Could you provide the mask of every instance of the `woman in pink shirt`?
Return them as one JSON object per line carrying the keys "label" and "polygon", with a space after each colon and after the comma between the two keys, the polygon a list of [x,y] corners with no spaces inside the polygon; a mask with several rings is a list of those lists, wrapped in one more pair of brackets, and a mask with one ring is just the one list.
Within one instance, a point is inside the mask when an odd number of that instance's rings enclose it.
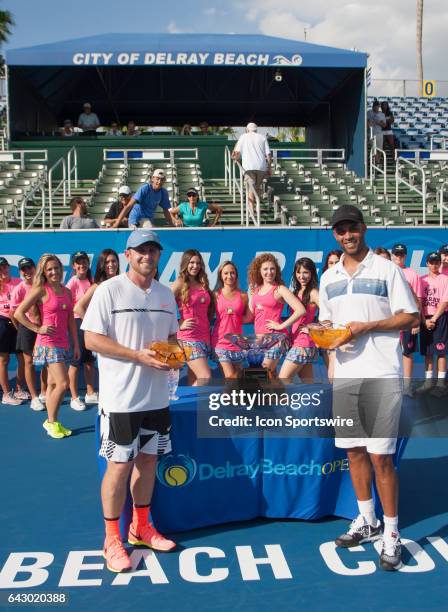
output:
{"label": "woman in pink shirt", "polygon": [[10,389],[8,377],[8,367],[10,355],[16,353],[16,346],[17,332],[12,320],[12,294],[14,289],[21,281],[17,278],[10,277],[10,268],[9,263],[4,257],[0,257],[0,384],[3,391],[2,404],[9,405],[20,405],[23,400],[15,397],[14,392]]}
{"label": "woman in pink shirt", "polygon": [[[305,309],[296,296],[285,286],[281,276],[280,267],[275,257],[270,253],[265,253],[256,257],[250,265],[248,273],[248,283],[250,290],[249,306],[254,316],[254,331],[257,336],[277,332],[283,332],[286,340],[287,328],[294,323],[297,319],[305,314]],[[280,342],[264,353],[263,367],[267,368],[271,375],[275,375],[277,363],[285,351],[285,343]],[[281,315],[285,304],[291,308],[291,315],[283,322]]]}
{"label": "woman in pink shirt", "polygon": [[[34,364],[40,366],[48,366],[48,386],[46,396],[46,403],[48,418],[42,425],[50,437],[58,439],[71,435],[72,431],[64,427],[57,419],[59,408],[69,384],[67,367],[66,363],[70,358],[69,332],[72,338],[74,359],[79,359],[80,354],[77,331],[73,316],[73,304],[70,291],[62,285],[63,267],[57,256],[52,254],[43,254],[38,263],[32,289],[19,306],[13,315],[24,326],[37,333],[36,344],[34,350]],[[40,324],[33,323],[27,318],[26,314],[36,303],[39,309],[40,317]]]}
{"label": "woman in pink shirt", "polygon": [[[426,259],[429,274],[422,277],[422,322],[420,338],[420,353],[425,357],[425,383],[415,391],[419,394],[430,392],[432,396],[440,397],[446,393],[447,389],[445,384],[446,368],[446,356],[448,336],[448,322],[446,310],[448,305],[448,277],[440,273],[441,259],[439,252],[431,252]],[[435,355],[437,366],[437,383],[433,389],[433,361]]]}
{"label": "woman in pink shirt", "polygon": [[206,384],[210,378],[211,374],[208,362],[210,354],[210,323],[214,310],[214,304],[213,295],[210,289],[203,259],[199,251],[191,249],[184,252],[181,261],[179,275],[171,287],[176,299],[180,315],[178,338],[184,344],[192,349],[192,354],[187,364],[189,368],[189,384],[195,385],[199,384]]}
{"label": "woman in pink shirt", "polygon": [[[73,359],[69,368],[69,381],[71,396],[70,406],[73,410],[80,411],[85,410],[87,404],[94,404],[98,403],[98,395],[94,389],[94,366],[95,358],[92,352],[85,348],[84,339],[84,333],[81,329],[82,318],[75,312],[74,316],[77,329],[79,346],[81,354],[78,360]],[[92,286],[92,280],[89,258],[86,252],[82,251],[78,251],[71,256],[73,275],[65,286],[71,291],[74,307]],[[79,397],[78,386],[78,376],[81,364],[84,366],[84,374],[86,385],[86,389],[85,402]]]}
{"label": "woman in pink shirt", "polygon": [[291,338],[292,346],[287,353],[279,374],[279,378],[291,380],[295,374],[299,374],[302,380],[313,381],[313,371],[312,362],[316,359],[317,349],[309,334],[307,326],[314,321],[319,304],[318,282],[316,266],[311,259],[305,257],[299,259],[295,264],[292,279],[293,292],[299,299],[306,309],[306,313],[293,324],[291,330]]}
{"label": "woman in pink shirt", "polygon": [[239,377],[244,359],[244,352],[225,338],[226,334],[243,334],[242,327],[249,313],[247,293],[241,291],[238,282],[238,271],[234,263],[226,260],[218,269],[217,289],[215,293],[216,317],[212,334],[212,347],[222,369],[225,379],[233,379]]}
{"label": "woman in pink shirt", "polygon": [[[36,383],[35,370],[33,362],[33,352],[37,334],[18,322],[18,327],[16,347],[17,352],[18,370],[21,374],[18,378],[25,379],[31,398],[31,409],[38,411],[44,410],[45,406],[39,398],[36,388]],[[34,261],[27,257],[19,259],[18,266],[23,280],[13,290],[12,299],[13,321],[15,311],[32,289],[34,276],[36,270]],[[36,305],[25,314],[32,324],[39,325],[39,312]],[[24,392],[22,390],[23,395],[20,399],[27,399]]]}

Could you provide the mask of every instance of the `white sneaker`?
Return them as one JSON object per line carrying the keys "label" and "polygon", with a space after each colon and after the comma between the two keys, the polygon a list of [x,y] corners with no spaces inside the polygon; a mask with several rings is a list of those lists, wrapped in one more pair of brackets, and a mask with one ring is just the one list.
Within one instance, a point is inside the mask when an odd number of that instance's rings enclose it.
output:
{"label": "white sneaker", "polygon": [[39,394],[38,398],[44,405],[46,401],[46,395],[42,393],[40,394]]}
{"label": "white sneaker", "polygon": [[79,397],[75,398],[70,401],[70,406],[73,410],[78,411],[83,411],[87,408],[86,407],[85,403]]}
{"label": "white sneaker", "polygon": [[99,397],[98,396],[98,392],[95,392],[91,394],[86,394],[85,397],[84,402],[85,400],[85,404],[98,404]]}
{"label": "white sneaker", "polygon": [[10,391],[9,393],[3,394],[2,401],[1,403],[5,405],[12,405],[17,406],[22,404],[22,400],[15,397],[13,392]]}
{"label": "white sneaker", "polygon": [[27,401],[31,399],[31,396],[27,391],[23,390],[19,390],[14,392],[14,396],[15,398],[23,401]]}
{"label": "white sneaker", "polygon": [[40,401],[39,397],[35,397],[37,398],[32,399],[30,405],[31,409],[35,411],[41,411],[45,410],[45,408],[44,404]]}

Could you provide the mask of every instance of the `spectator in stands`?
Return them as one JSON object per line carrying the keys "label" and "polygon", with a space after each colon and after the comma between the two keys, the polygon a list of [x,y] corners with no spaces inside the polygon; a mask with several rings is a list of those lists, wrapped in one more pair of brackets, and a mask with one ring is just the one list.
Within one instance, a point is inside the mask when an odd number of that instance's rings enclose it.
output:
{"label": "spectator in stands", "polygon": [[386,248],[379,246],[374,249],[374,253],[390,261],[391,260],[391,256],[389,251]]}
{"label": "spectator in stands", "polygon": [[[121,212],[127,205],[131,201],[132,192],[129,186],[124,185],[119,188],[118,195],[119,193],[119,199],[110,206],[109,210],[106,214],[104,220],[104,224],[107,228],[113,226],[115,222],[118,218]],[[126,216],[120,220],[119,227],[126,228],[128,227],[128,220]]]}
{"label": "spectator in stands", "polygon": [[98,229],[99,226],[96,220],[88,216],[87,206],[83,198],[79,197],[73,197],[70,202],[70,206],[72,211],[72,214],[63,218],[60,225],[60,229]]}
{"label": "spectator in stands", "polygon": [[187,201],[179,203],[179,206],[170,208],[169,211],[173,217],[174,225],[180,227],[180,226],[191,227],[202,227],[204,224],[205,216],[208,210],[214,212],[215,216],[211,226],[215,226],[219,220],[222,214],[222,207],[213,203],[209,204],[205,201],[199,200],[199,193],[193,186],[187,190]]}
{"label": "spectator in stands", "polygon": [[441,257],[441,265],[440,270],[439,270],[441,274],[448,276],[448,244],[447,244],[440,246],[439,251],[438,251]]}
{"label": "spectator in stands", "polygon": [[96,129],[100,126],[100,122],[98,116],[92,112],[92,108],[90,103],[86,102],[83,106],[83,113],[81,113],[78,119],[78,127],[83,130],[83,133],[88,134],[96,133]]}
{"label": "spectator in stands", "polygon": [[165,172],[161,169],[156,169],[153,174],[151,179],[151,183],[146,183],[141,187],[137,191],[120,213],[118,217],[114,222],[113,227],[119,227],[122,219],[129,215],[128,220],[128,224],[131,229],[138,227],[152,227],[152,223],[155,211],[159,205],[163,210],[165,218],[169,225],[173,225],[173,219],[169,210],[171,206],[167,190],[162,186],[165,180]]}
{"label": "spectator in stands", "polygon": [[395,158],[395,141],[392,129],[392,125],[395,121],[394,116],[391,110],[387,101],[383,101],[381,104],[381,112],[385,115],[386,125],[383,129],[383,139],[388,145],[391,151],[392,157]]}
{"label": "spectator in stands", "polygon": [[199,135],[210,135],[209,126],[208,122],[204,121],[202,121],[199,125],[200,131]]}
{"label": "spectator in stands", "polygon": [[126,136],[139,136],[141,135],[141,131],[137,129],[136,125],[134,121],[129,121],[127,125],[126,134]]}
{"label": "spectator in stands", "polygon": [[112,122],[111,125],[110,129],[107,131],[106,136],[113,137],[118,136],[122,136],[123,134],[117,122]]}
{"label": "spectator in stands", "polygon": [[251,122],[247,124],[245,134],[241,135],[235,146],[232,154],[232,158],[237,161],[241,158],[241,163],[245,174],[244,175],[245,182],[249,185],[249,192],[248,197],[249,205],[252,211],[254,210],[255,198],[254,191],[261,198],[261,187],[264,179],[271,174],[271,152],[266,137],[257,133],[257,125]]}
{"label": "spectator in stands", "polygon": [[192,134],[192,126],[189,124],[185,124],[182,128],[180,132],[180,135],[185,136],[191,136]]}
{"label": "spectator in stands", "polygon": [[65,119],[67,120],[64,120],[63,126],[60,131],[60,135],[63,137],[73,137],[75,134],[73,125],[71,120],[69,119]]}
{"label": "spectator in stands", "polygon": [[[371,128],[372,137],[374,138],[375,142],[376,148],[383,149],[383,130],[386,126],[386,119],[385,115],[381,111],[380,104],[378,100],[374,100],[371,110],[367,112],[368,127]],[[375,159],[378,165],[381,161],[381,154],[376,152]]]}

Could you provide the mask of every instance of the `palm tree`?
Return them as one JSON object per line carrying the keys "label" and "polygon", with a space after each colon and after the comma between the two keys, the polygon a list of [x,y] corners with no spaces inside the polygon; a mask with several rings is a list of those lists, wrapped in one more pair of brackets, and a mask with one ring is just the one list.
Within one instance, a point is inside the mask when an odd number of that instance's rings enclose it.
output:
{"label": "palm tree", "polygon": [[416,5],[416,41],[417,63],[417,73],[419,84],[419,95],[422,96],[423,94],[423,68],[422,45],[423,14],[424,0],[417,0]]}

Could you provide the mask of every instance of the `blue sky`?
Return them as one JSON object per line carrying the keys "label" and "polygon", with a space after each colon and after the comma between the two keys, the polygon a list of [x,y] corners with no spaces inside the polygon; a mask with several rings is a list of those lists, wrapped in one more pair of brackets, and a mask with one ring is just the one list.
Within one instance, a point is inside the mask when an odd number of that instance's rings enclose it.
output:
{"label": "blue sky", "polygon": [[[195,32],[208,33],[254,33],[303,40],[306,31],[307,40],[314,43],[350,49],[355,48],[369,53],[374,78],[416,79],[415,46],[415,0],[298,0],[69,0],[1,0],[0,6],[11,11],[17,23],[6,49],[105,33]],[[424,57],[425,79],[446,79],[445,63],[448,50],[446,31],[448,20],[448,0],[426,0],[424,20]]]}
{"label": "blue sky", "polygon": [[258,33],[257,23],[249,23],[245,17],[245,10],[232,2],[218,2],[211,0],[162,0],[158,1],[150,0],[58,0],[2,0],[1,5],[13,14],[16,24],[11,37],[5,48],[14,48],[78,37],[113,32],[129,33],[164,32],[212,32]]}

